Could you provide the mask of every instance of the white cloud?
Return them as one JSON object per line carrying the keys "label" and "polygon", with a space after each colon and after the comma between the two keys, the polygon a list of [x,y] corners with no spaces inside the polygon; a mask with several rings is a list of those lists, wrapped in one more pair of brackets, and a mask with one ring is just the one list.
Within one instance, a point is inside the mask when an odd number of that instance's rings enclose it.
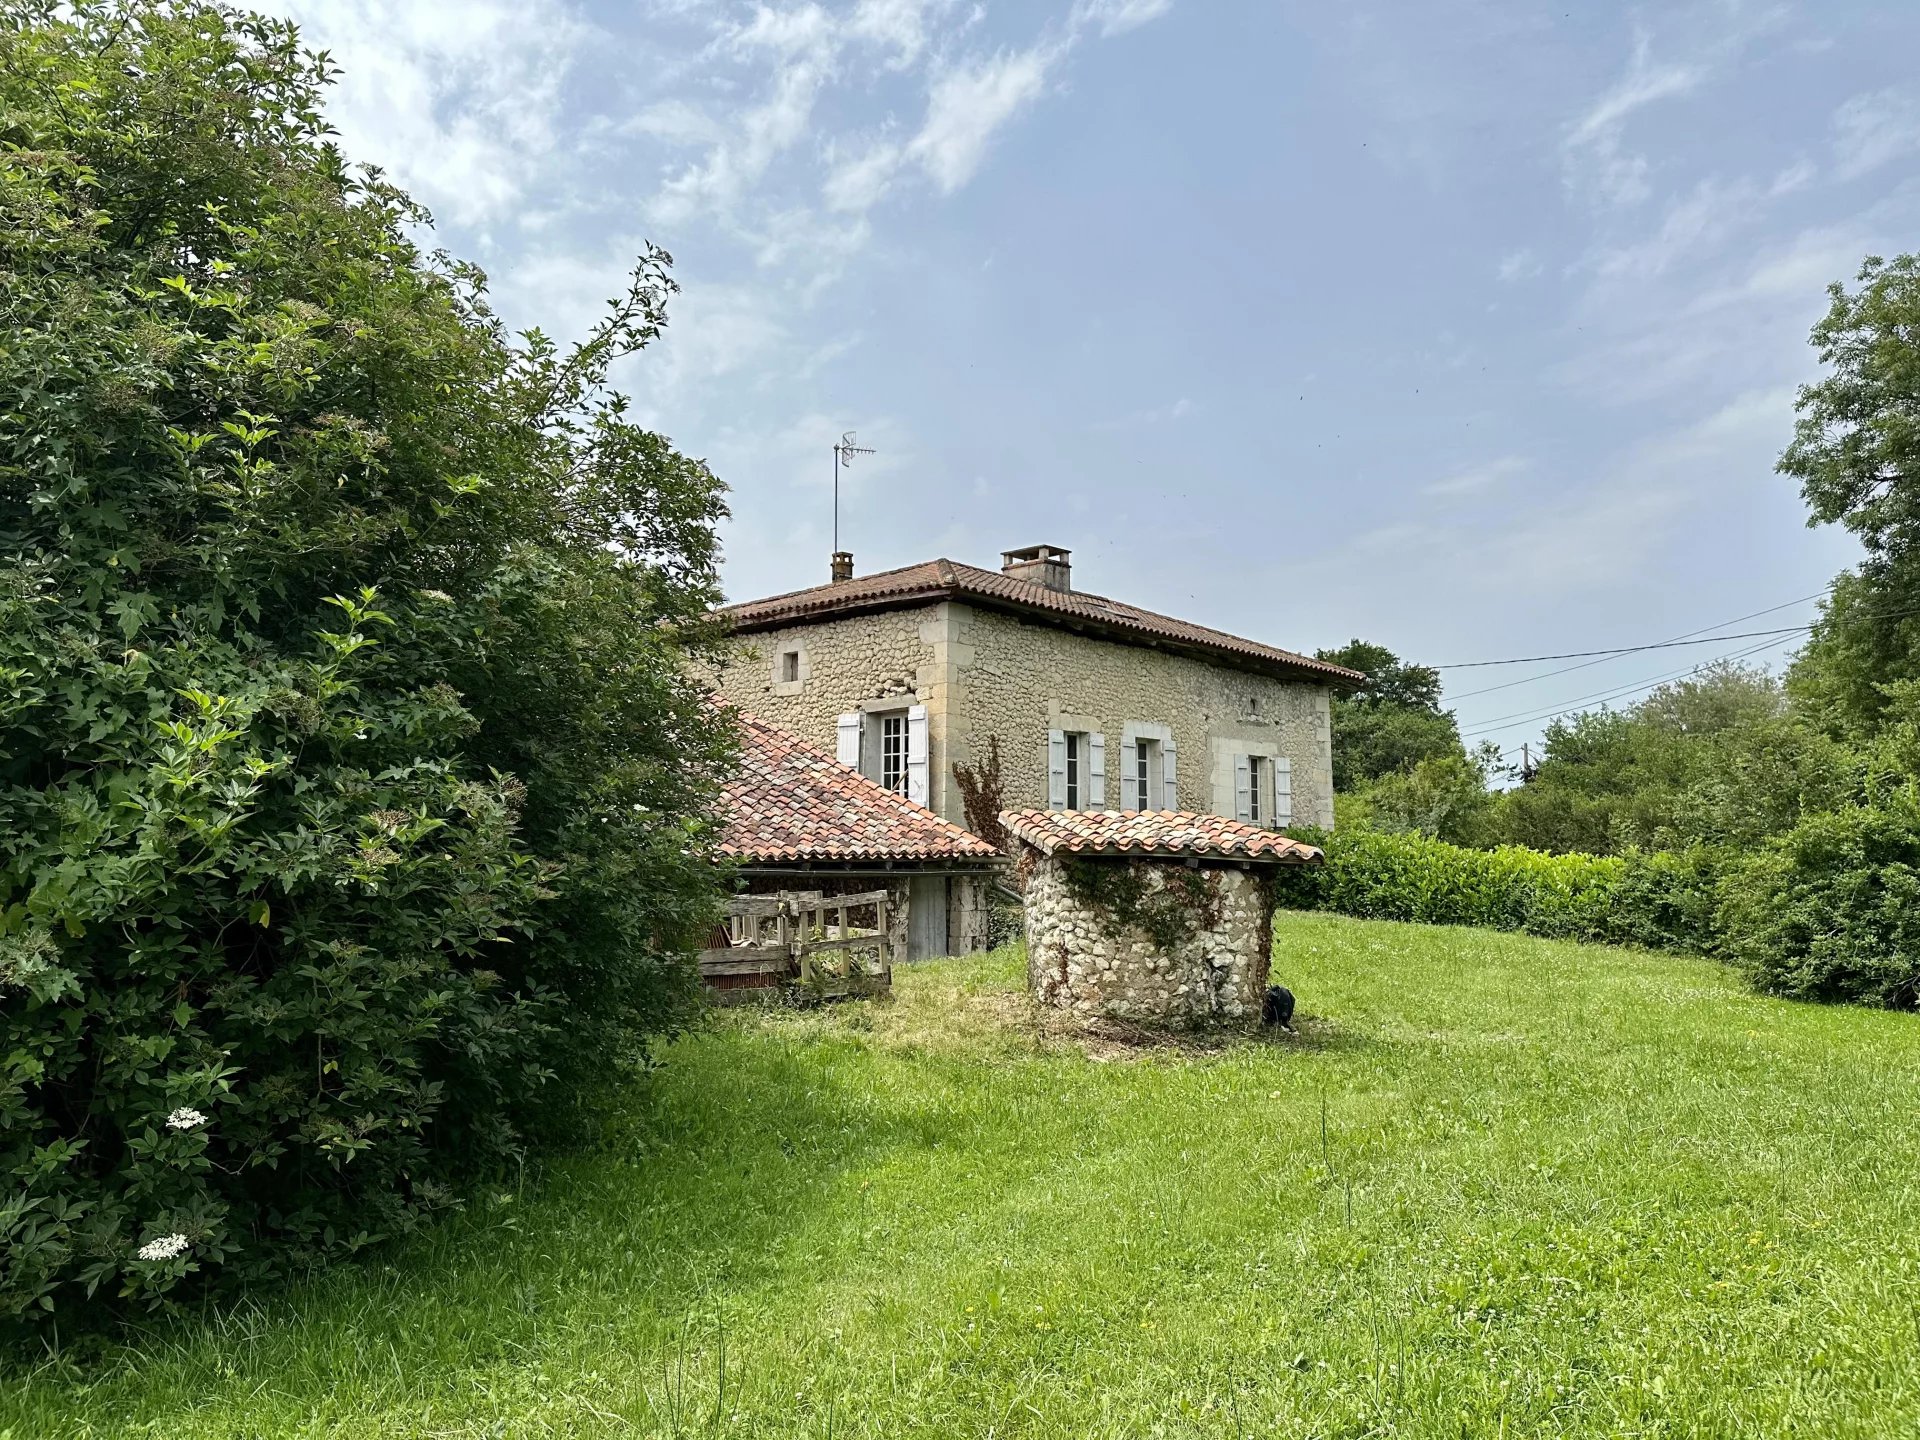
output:
{"label": "white cloud", "polygon": [[841,39],[838,23],[820,5],[810,3],[788,11],[759,6],[748,23],[734,28],[722,38],[721,47],[735,59],[750,62],[769,56],[772,68],[768,86],[758,103],[745,107],[735,131],[711,145],[705,160],[688,167],[664,184],[649,209],[660,223],[676,224],[709,210],[725,215],[763,179],[774,162],[808,135],[815,101],[839,54]]}
{"label": "white cloud", "polygon": [[848,23],[849,34],[858,39],[892,50],[891,68],[904,68],[913,64],[926,50],[931,40],[930,28],[934,19],[951,8],[953,0],[860,0]]}
{"label": "white cloud", "polygon": [[943,72],[932,83],[924,125],[907,147],[907,153],[929,176],[942,193],[951,193],[967,184],[982,163],[994,133],[1042,93],[1049,69],[1065,53],[1064,43],[1044,43],[1025,50],[1006,52]]}
{"label": "white cloud", "polygon": [[902,145],[883,140],[872,145],[861,154],[839,164],[829,175],[822,191],[829,208],[839,211],[864,212],[877,204],[891,186],[903,159]]}
{"label": "white cloud", "polygon": [[1833,145],[1838,173],[1842,179],[1856,179],[1882,166],[1920,151],[1920,101],[1912,91],[1888,89],[1856,96],[1840,107],[1833,117]]}
{"label": "white cloud", "polygon": [[1509,253],[1501,259],[1497,269],[1498,278],[1505,283],[1513,283],[1536,277],[1542,272],[1542,263],[1531,249],[1523,248]]}
{"label": "white cloud", "polygon": [[1626,124],[1639,109],[1692,92],[1708,77],[1709,69],[1702,63],[1655,63],[1650,35],[1643,31],[1637,33],[1627,71],[1569,127],[1561,147],[1570,185],[1592,192],[1603,203],[1619,206],[1637,204],[1650,194],[1649,164],[1644,156],[1628,152],[1623,144]]}
{"label": "white cloud", "polygon": [[1446,499],[1462,498],[1494,488],[1504,481],[1527,471],[1532,466],[1530,461],[1518,455],[1507,455],[1458,471],[1422,486],[1423,493],[1432,497]]}
{"label": "white cloud", "polygon": [[379,164],[436,212],[456,222],[480,225],[514,213],[529,189],[567,149],[561,117],[570,72],[597,32],[561,0],[411,0],[403,5],[351,0],[304,3],[280,0],[276,7],[299,21],[306,44],[330,51],[342,74],[326,105],[350,157]]}
{"label": "white cloud", "polygon": [[1172,8],[1172,0],[1079,0],[1074,9],[1072,22],[1075,27],[1097,26],[1103,38],[1120,35],[1144,25],[1166,14]]}

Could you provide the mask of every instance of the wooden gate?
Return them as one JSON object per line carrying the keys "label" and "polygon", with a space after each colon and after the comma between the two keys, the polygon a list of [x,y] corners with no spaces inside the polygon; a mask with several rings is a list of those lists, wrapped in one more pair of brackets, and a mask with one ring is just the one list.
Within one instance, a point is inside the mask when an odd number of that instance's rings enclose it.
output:
{"label": "wooden gate", "polygon": [[728,902],[725,925],[728,944],[701,950],[698,960],[703,981],[717,991],[770,988],[793,979],[822,996],[843,996],[890,988],[894,949],[889,934],[889,892],[880,890],[828,897],[816,891],[736,897]]}

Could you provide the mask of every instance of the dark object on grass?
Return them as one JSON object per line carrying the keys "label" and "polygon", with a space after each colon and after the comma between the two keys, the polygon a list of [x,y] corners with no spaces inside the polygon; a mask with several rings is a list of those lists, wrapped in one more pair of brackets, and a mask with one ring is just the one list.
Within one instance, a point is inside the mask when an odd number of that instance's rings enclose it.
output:
{"label": "dark object on grass", "polygon": [[1269,986],[1265,993],[1262,1006],[1262,1026],[1290,1029],[1295,1007],[1295,999],[1290,989],[1282,986]]}

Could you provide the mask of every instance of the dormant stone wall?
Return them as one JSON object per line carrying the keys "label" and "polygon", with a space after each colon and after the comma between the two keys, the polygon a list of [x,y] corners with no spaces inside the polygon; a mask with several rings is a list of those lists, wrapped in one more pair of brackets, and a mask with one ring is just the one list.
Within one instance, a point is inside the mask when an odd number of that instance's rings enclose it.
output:
{"label": "dormant stone wall", "polygon": [[1000,736],[1006,808],[1047,807],[1047,738],[1052,728],[1096,732],[1106,736],[1106,808],[1133,808],[1121,782],[1123,733],[1129,722],[1166,726],[1176,742],[1178,809],[1233,815],[1235,754],[1285,756],[1292,763],[1292,824],[1333,826],[1329,688],[1321,685],[1279,679],[1186,655],[1098,639],[956,603],[949,646],[954,668],[944,754],[933,758],[942,769],[983,756],[988,735]]}
{"label": "dormant stone wall", "polygon": [[1110,913],[1080,897],[1067,882],[1064,866],[1074,863],[1129,867],[1148,888],[1165,885],[1183,862],[1163,860],[1072,861],[1046,858],[1023,846],[1020,869],[1024,877],[1029,986],[1038,1002],[1091,1018],[1105,1016],[1150,1023],[1258,1022],[1270,967],[1272,895],[1269,879],[1259,870],[1221,867],[1200,869],[1210,899],[1196,916],[1190,937],[1164,953],[1142,929],[1120,925]]}

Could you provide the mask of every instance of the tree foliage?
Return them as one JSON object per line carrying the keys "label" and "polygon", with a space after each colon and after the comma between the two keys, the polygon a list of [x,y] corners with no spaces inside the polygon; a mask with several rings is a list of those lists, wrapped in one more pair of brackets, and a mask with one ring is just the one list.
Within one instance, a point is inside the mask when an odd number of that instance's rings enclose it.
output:
{"label": "tree foliage", "polygon": [[1405,662],[1385,647],[1357,639],[1338,649],[1317,651],[1317,658],[1363,672],[1367,682],[1349,694],[1337,694],[1332,701],[1333,761],[1335,791],[1348,795],[1386,776],[1404,773],[1425,760],[1465,756],[1453,715],[1440,709],[1440,677],[1435,669]]}
{"label": "tree foliage", "polygon": [[1837,283],[1829,287],[1830,309],[1811,334],[1827,374],[1800,390],[1794,439],[1781,458],[1780,470],[1800,481],[1812,525],[1841,524],[1859,539],[1867,554],[1855,574],[1843,576],[1828,599],[1813,639],[1794,670],[1794,689],[1812,719],[1844,733],[1863,734],[1876,727],[1885,704],[1882,685],[1920,677],[1920,256],[1868,257],[1852,291]]}
{"label": "tree foliage", "polygon": [[651,251],[584,345],[507,334],[475,268],[417,248],[428,218],[377,174],[349,170],[320,114],[328,71],[285,24],[205,5],[9,3],[0,18],[0,889],[0,1314],[62,1315],[94,1296],[159,1297],[188,1279],[251,1277],[372,1242],[456,1201],[460,1185],[550,1134],[685,1012],[692,986],[683,950],[711,913],[705,815],[727,738],[682,665],[714,600],[719,485],[703,466],[628,420],[605,370],[658,333],[672,287],[666,255]]}

